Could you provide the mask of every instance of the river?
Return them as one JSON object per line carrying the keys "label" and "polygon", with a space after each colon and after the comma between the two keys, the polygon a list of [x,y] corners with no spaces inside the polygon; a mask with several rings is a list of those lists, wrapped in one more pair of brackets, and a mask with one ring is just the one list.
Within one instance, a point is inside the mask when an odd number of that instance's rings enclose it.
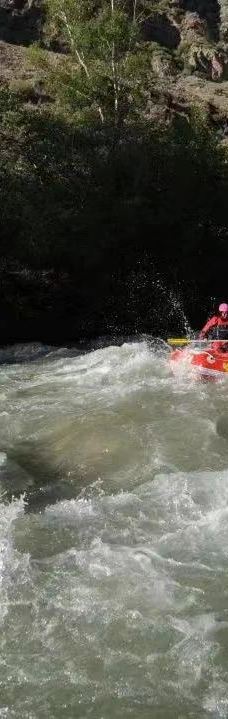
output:
{"label": "river", "polygon": [[226,376],[215,384],[198,382],[182,373],[173,377],[166,357],[144,341],[110,346],[86,353],[56,350],[31,354],[31,348],[19,348],[1,353],[0,428],[0,719],[211,719],[228,718],[228,439],[217,432],[217,420],[226,412],[228,384]]}

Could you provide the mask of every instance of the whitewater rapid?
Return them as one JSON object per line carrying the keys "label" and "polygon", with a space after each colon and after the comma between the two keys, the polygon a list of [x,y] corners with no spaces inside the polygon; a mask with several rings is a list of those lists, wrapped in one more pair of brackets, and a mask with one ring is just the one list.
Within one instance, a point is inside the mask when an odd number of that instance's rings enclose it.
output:
{"label": "whitewater rapid", "polygon": [[172,376],[166,354],[146,341],[113,346],[81,354],[75,351],[23,347],[1,352],[0,425],[0,718],[51,719],[115,719],[125,717],[136,719],[225,719],[228,715],[227,681],[228,677],[228,432],[218,433],[219,419],[226,416],[228,378],[224,377],[217,384],[202,383],[182,373]]}

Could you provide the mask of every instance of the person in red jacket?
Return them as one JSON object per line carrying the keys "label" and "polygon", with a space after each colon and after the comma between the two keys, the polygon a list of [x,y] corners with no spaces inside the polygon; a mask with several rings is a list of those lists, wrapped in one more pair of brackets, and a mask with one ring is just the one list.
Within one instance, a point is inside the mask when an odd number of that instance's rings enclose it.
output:
{"label": "person in red jacket", "polygon": [[[199,338],[203,339],[209,337],[207,336],[215,334],[215,330],[220,327],[226,329],[227,327],[227,339],[228,337],[228,304],[223,303],[219,305],[217,316],[216,314],[206,322],[199,335]],[[223,348],[228,350],[228,343],[222,347],[222,343],[221,341],[215,344],[218,345],[217,349],[223,349]],[[218,331],[218,340],[219,338],[219,329]]]}

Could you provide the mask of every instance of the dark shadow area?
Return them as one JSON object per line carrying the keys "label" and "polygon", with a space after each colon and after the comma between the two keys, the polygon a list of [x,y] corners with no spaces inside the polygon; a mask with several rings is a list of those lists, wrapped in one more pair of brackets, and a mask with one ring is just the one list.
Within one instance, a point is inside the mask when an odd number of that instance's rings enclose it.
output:
{"label": "dark shadow area", "polygon": [[171,50],[177,48],[180,42],[181,38],[180,32],[178,28],[173,24],[165,14],[159,13],[155,13],[152,17],[148,17],[143,23],[142,36],[145,42],[149,41],[158,43],[163,46]]}
{"label": "dark shadow area", "polygon": [[32,43],[39,40],[41,36],[43,19],[44,19],[44,11],[40,1],[28,3],[23,0],[15,0],[11,2],[8,0],[1,0],[0,5],[0,40],[11,44],[28,46]]}
{"label": "dark shadow area", "polygon": [[[171,331],[183,331],[183,320],[175,298],[180,302],[194,327],[200,326],[211,304],[211,297],[226,299],[228,250],[227,235],[227,201],[228,181],[226,160],[213,132],[200,117],[175,116],[169,125],[113,129],[87,128],[77,129],[63,120],[51,117],[48,113],[24,115],[10,105],[10,125],[2,133],[2,151],[0,165],[0,185],[2,201],[0,258],[1,300],[0,330],[1,343],[29,341],[40,341],[49,345],[95,338],[100,335],[165,334]],[[6,109],[8,100],[6,96],[3,103]]]}

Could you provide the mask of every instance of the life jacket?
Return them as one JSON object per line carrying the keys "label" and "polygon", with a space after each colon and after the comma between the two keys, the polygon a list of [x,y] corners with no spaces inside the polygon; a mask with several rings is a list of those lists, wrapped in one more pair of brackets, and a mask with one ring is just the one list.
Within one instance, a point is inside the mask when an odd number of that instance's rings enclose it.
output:
{"label": "life jacket", "polygon": [[208,332],[208,337],[212,339],[224,340],[228,340],[228,318],[226,319],[221,318],[220,316],[217,316],[213,318],[212,317],[213,323],[208,329],[207,334]]}

